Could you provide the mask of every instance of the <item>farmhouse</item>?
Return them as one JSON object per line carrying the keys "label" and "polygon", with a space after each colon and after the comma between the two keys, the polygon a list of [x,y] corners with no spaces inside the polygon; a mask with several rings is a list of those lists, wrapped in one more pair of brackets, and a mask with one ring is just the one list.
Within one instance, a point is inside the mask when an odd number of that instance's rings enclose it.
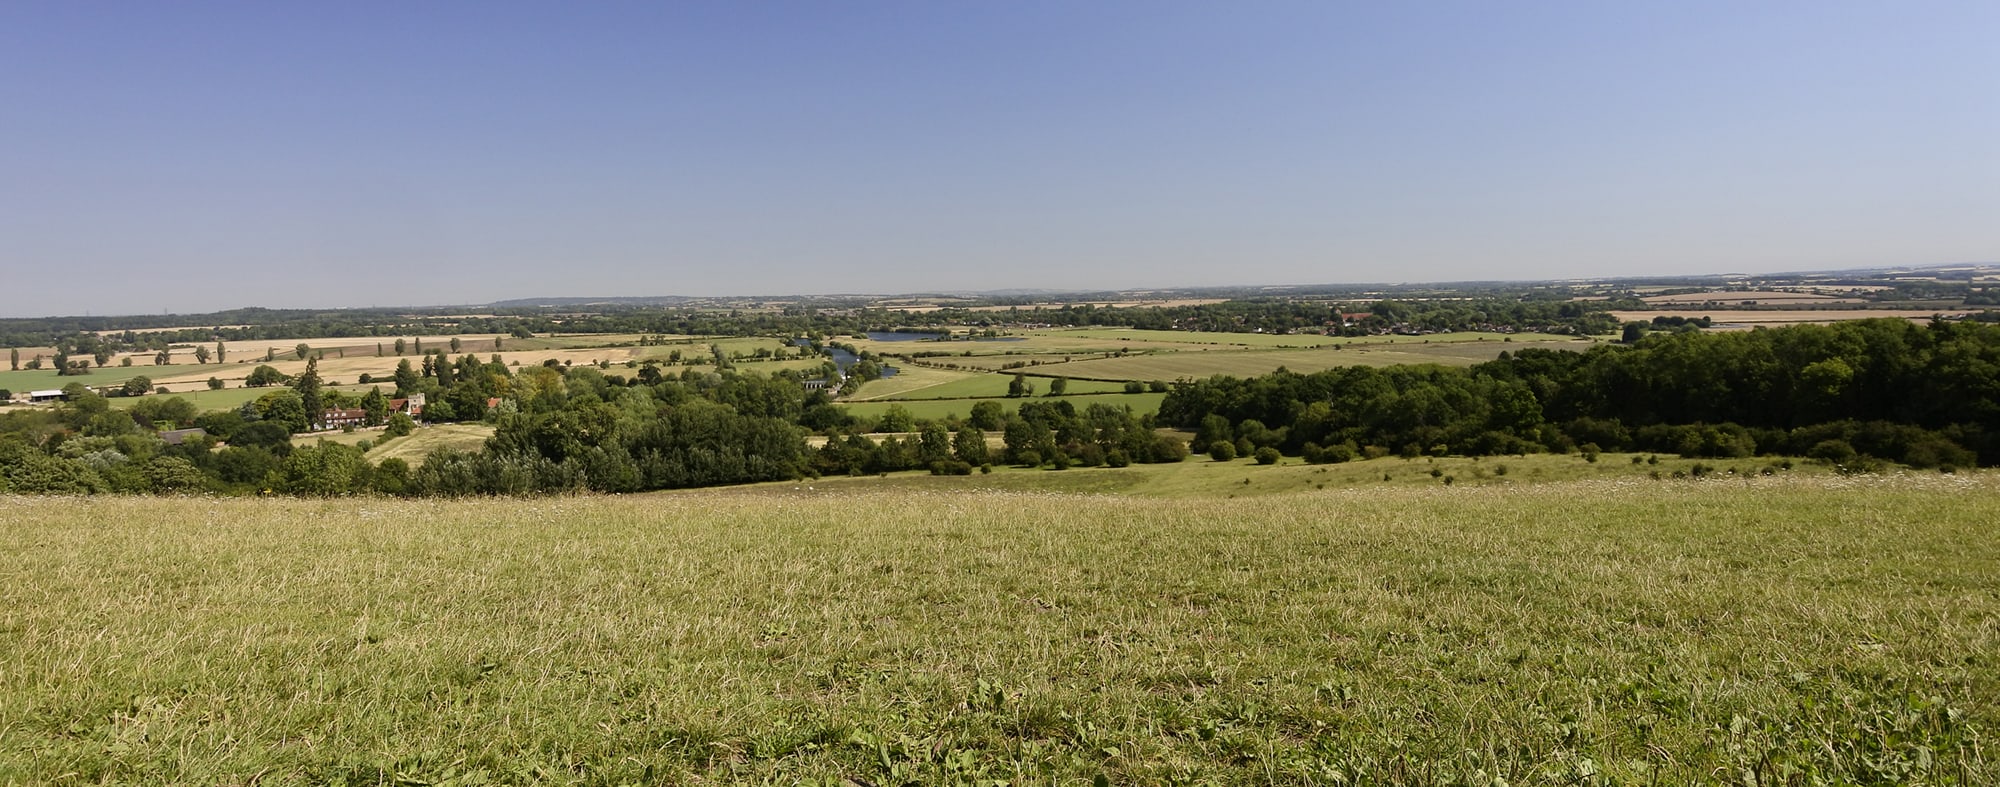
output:
{"label": "farmhouse", "polygon": [[420,393],[407,398],[397,398],[388,400],[388,414],[394,414],[399,413],[407,415],[413,418],[420,418],[425,405],[425,395]]}
{"label": "farmhouse", "polygon": [[366,419],[366,411],[362,409],[327,409],[323,412],[319,427],[333,429],[362,426]]}
{"label": "farmhouse", "polygon": [[180,445],[191,439],[204,437],[208,434],[202,427],[160,431],[158,435],[166,445]]}
{"label": "farmhouse", "polygon": [[29,401],[37,403],[61,400],[66,398],[65,393],[61,390],[46,390],[32,391],[28,393]]}

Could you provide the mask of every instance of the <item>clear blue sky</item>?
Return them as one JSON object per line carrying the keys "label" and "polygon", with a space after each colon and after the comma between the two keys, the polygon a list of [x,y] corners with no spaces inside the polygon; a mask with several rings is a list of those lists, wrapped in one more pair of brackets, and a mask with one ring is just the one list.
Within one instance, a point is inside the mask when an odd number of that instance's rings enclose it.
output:
{"label": "clear blue sky", "polygon": [[218,308],[451,304],[540,295],[762,294],[1415,281],[1788,270],[2000,259],[2000,2],[1078,2],[1074,1],[419,3],[11,2],[0,12],[0,315],[210,311]]}

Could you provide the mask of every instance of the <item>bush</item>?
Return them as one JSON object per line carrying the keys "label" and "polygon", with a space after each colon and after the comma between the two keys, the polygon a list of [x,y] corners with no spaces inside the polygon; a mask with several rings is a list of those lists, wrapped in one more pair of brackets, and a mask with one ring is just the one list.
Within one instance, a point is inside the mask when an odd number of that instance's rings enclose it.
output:
{"label": "bush", "polygon": [[931,463],[929,470],[932,475],[954,475],[963,476],[972,474],[972,467],[970,463],[958,460],[938,460]]}
{"label": "bush", "polygon": [[1830,464],[1839,465],[1850,461],[1856,456],[1856,452],[1847,441],[1838,439],[1822,440],[1806,452],[1809,458],[1826,462]]}
{"label": "bush", "polygon": [[1302,454],[1308,463],[1319,464],[1334,464],[1352,461],[1356,455],[1356,448],[1350,443],[1344,443],[1323,447],[1308,442]]}
{"label": "bush", "polygon": [[1260,465],[1274,465],[1280,460],[1281,454],[1276,448],[1270,447],[1258,448],[1254,455],[1255,461]]}
{"label": "bush", "polygon": [[1208,452],[1213,461],[1225,462],[1232,461],[1238,456],[1236,448],[1232,442],[1227,440],[1217,440],[1210,444]]}
{"label": "bush", "polygon": [[406,436],[414,430],[414,421],[405,413],[394,413],[387,420],[384,432],[384,439]]}

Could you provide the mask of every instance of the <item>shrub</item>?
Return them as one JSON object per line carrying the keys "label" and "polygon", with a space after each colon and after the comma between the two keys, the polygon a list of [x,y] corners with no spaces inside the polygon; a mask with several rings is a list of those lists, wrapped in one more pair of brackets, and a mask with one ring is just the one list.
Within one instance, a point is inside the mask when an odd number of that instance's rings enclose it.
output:
{"label": "shrub", "polygon": [[1281,456],[1280,452],[1275,448],[1267,446],[1256,450],[1254,457],[1256,461],[1259,465],[1274,465],[1280,460]]}
{"label": "shrub", "polygon": [[1233,461],[1237,456],[1237,449],[1232,442],[1225,440],[1216,440],[1209,447],[1208,453],[1213,460],[1221,462]]}
{"label": "shrub", "polygon": [[932,475],[971,475],[972,467],[970,463],[958,460],[939,460],[932,462],[929,469]]}

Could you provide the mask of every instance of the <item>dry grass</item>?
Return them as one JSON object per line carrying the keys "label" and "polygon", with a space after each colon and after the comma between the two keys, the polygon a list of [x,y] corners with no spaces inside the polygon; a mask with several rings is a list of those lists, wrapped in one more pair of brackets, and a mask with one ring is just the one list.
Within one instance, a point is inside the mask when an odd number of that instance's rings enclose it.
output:
{"label": "dry grass", "polygon": [[1993,783],[2000,775],[1990,739],[2000,728],[2000,546],[1994,477],[1930,476],[1701,482],[1588,481],[1529,486],[1378,488],[1273,495],[1250,505],[1218,497],[1157,499],[1021,492],[815,491],[803,485],[633,497],[458,501],[0,498],[0,742],[0,783],[407,784],[545,783],[1012,784],[1089,782],[1168,784]]}

